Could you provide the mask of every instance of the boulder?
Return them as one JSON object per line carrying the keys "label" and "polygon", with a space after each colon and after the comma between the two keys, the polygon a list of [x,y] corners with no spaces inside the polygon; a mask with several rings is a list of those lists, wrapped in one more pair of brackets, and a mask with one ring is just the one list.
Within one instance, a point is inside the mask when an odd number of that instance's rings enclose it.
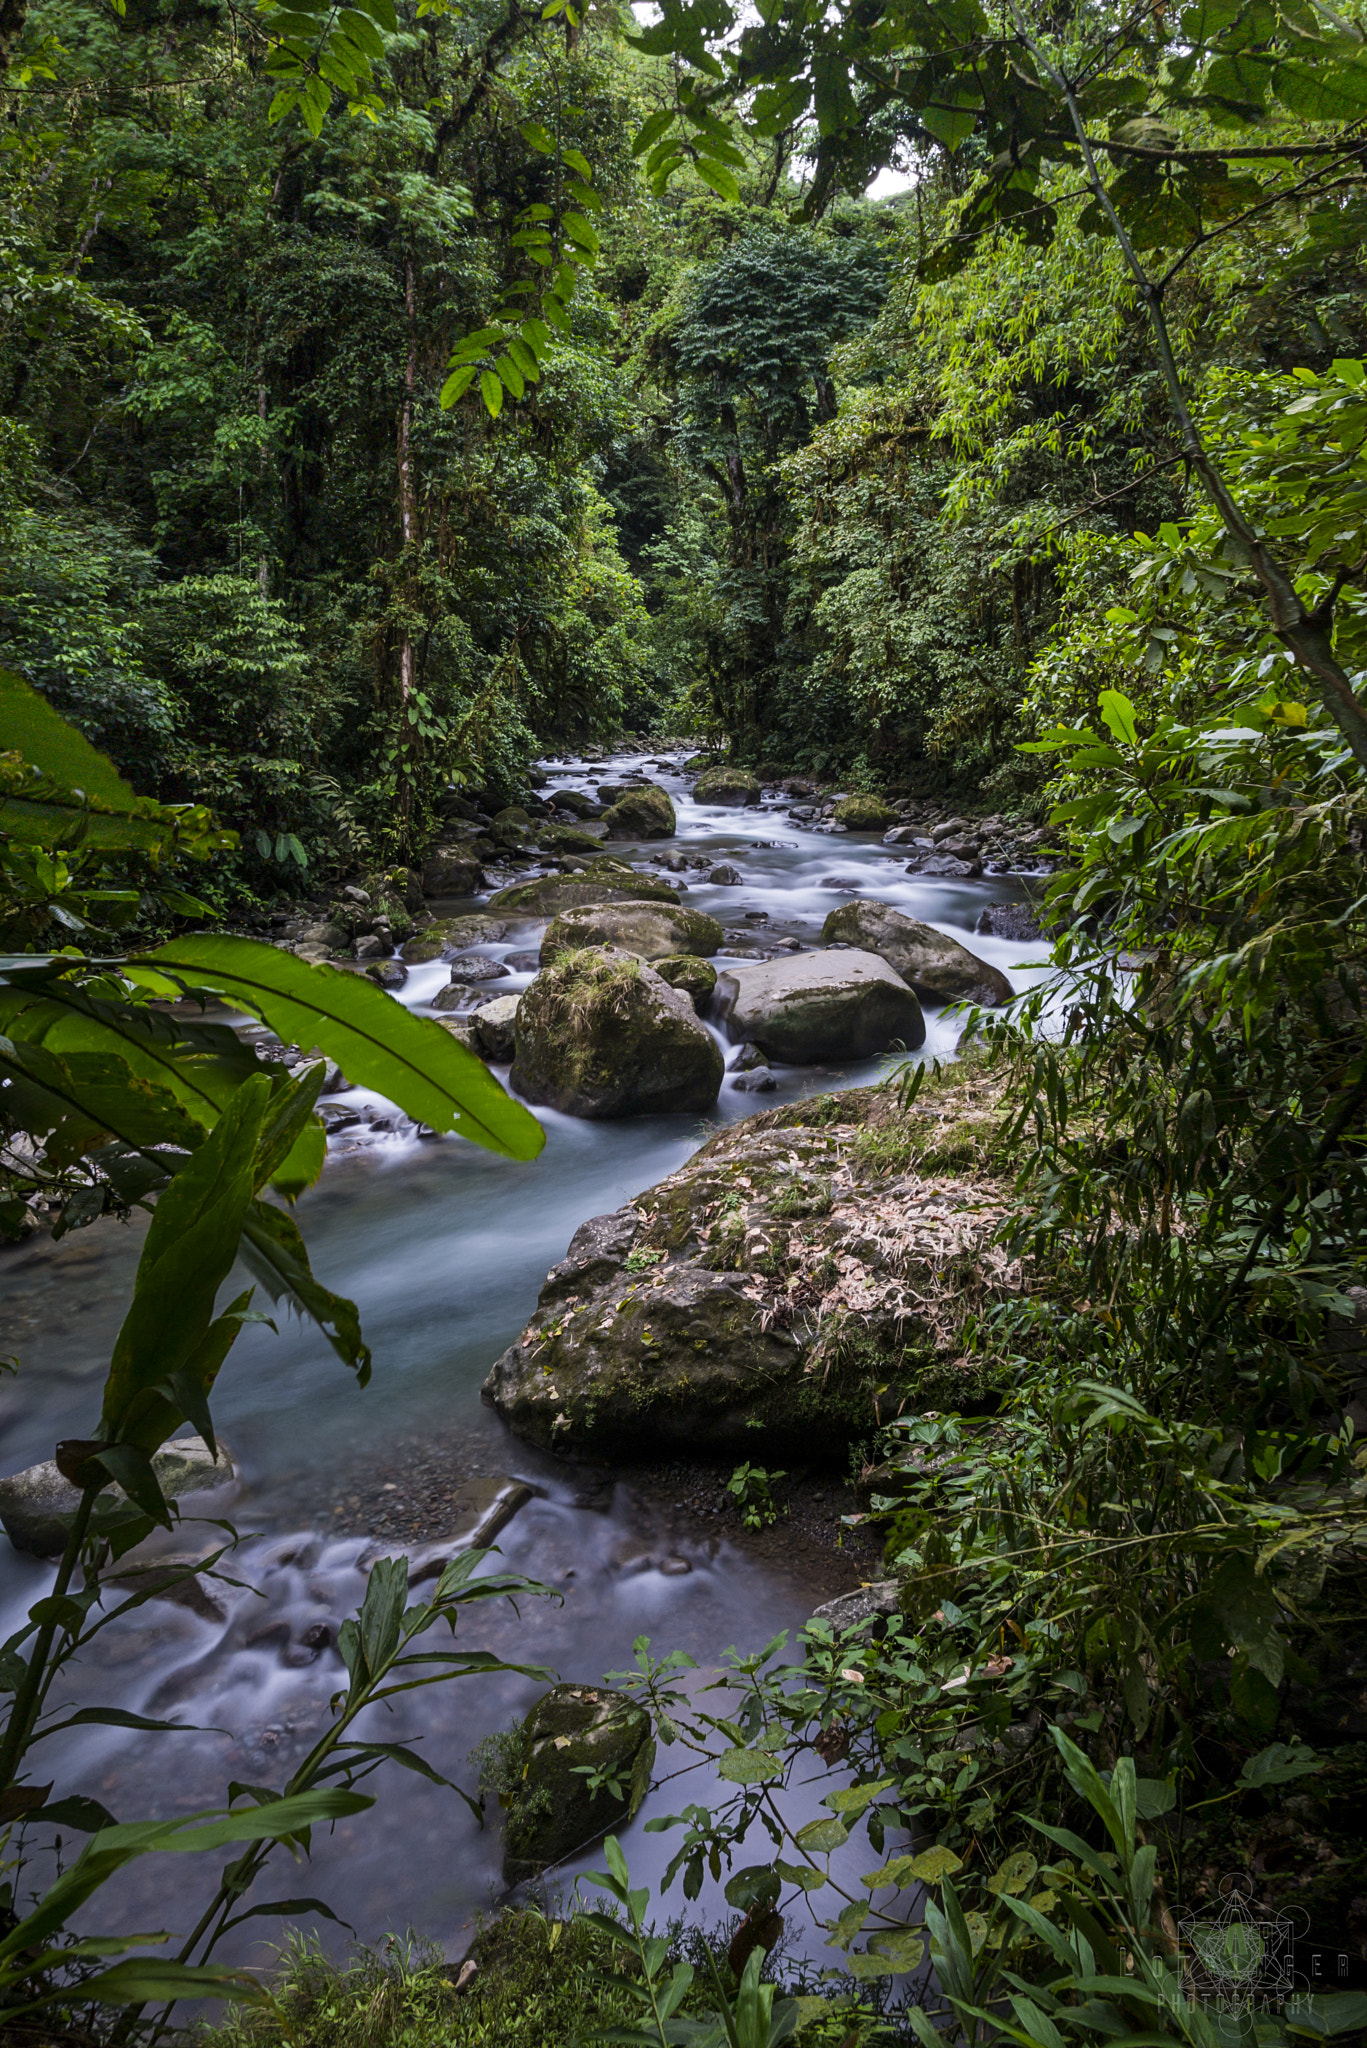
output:
{"label": "boulder", "polygon": [[865,949],[885,960],[922,999],[937,1002],[966,1001],[991,1007],[1011,1001],[1012,984],[1000,970],[979,959],[955,940],[877,900],[857,898],[828,914],[823,927],[823,939]]}
{"label": "boulder", "polygon": [[565,953],[523,993],[517,1017],[512,1087],[527,1101],[591,1119],[709,1109],[716,1100],[723,1074],[722,1053],[682,990],[676,990],[634,956],[607,949],[586,949]]}
{"label": "boulder", "polygon": [[629,878],[625,871],[610,879],[591,871],[584,874],[546,876],[503,889],[490,899],[492,909],[515,913],[528,920],[549,920],[570,909],[609,903],[646,901],[678,904],[678,892],[666,884],[642,878]]}
{"label": "boulder", "polygon": [[1031,905],[1023,903],[1000,903],[988,905],[979,915],[974,928],[977,933],[1022,944],[1039,942],[1044,938],[1037,914]]}
{"label": "boulder", "polygon": [[689,955],[676,955],[654,961],[654,971],[671,986],[686,993],[700,1014],[705,1014],[716,984],[717,972],[709,960]]}
{"label": "boulder", "polygon": [[472,854],[467,843],[438,847],[424,864],[422,875],[423,896],[472,895],[485,885],[485,877],[478,859]]}
{"label": "boulder", "polygon": [[944,854],[936,854],[918,858],[908,863],[908,872],[921,874],[928,877],[943,879],[970,879],[982,875],[982,862],[976,859],[968,861]]}
{"label": "boulder", "polygon": [[669,794],[659,785],[647,784],[640,788],[627,791],[605,812],[608,839],[655,840],[673,837],[676,831],[676,815]]}
{"label": "boulder", "polygon": [[[68,1531],[64,1518],[73,1513],[80,1499],[79,1490],[63,1477],[54,1461],[46,1461],[0,1480],[0,1522],[15,1549],[41,1556],[58,1556],[65,1547]],[[155,1454],[152,1462],[164,1495],[171,1500],[230,1485],[238,1476],[231,1454],[220,1438],[217,1464],[200,1436],[171,1441]],[[118,1501],[125,1499],[122,1489],[113,1486],[108,1491]]]}
{"label": "boulder", "polygon": [[600,852],[602,835],[592,833],[580,827],[561,824],[549,824],[537,832],[536,843],[544,851],[559,854],[587,854],[591,856]]}
{"label": "boulder", "polygon": [[734,806],[757,805],[761,799],[761,785],[757,778],[747,770],[737,767],[721,766],[706,769],[699,777],[694,789],[694,797],[700,804]]}
{"label": "boulder", "polygon": [[901,1047],[912,1051],[925,1041],[925,1024],[917,998],[900,975],[875,953],[855,949],[793,956],[748,969],[727,969],[719,973],[712,1012],[733,1042],[753,1041],[768,1058],[788,1064],[812,1064],[826,1060],[869,1058]]}
{"label": "boulder", "polygon": [[887,1621],[900,1613],[901,1581],[890,1579],[865,1583],[853,1591],[839,1596],[815,1609],[811,1619],[827,1622],[837,1637],[853,1629],[861,1634],[869,1630],[879,1637],[884,1634]]}
{"label": "boulder", "polygon": [[743,877],[733,865],[723,863],[712,868],[706,878],[709,885],[731,887],[743,886]]}
{"label": "boulder", "polygon": [[406,984],[408,977],[408,968],[400,961],[387,958],[376,962],[365,968],[366,976],[383,988],[393,991],[400,989]]}
{"label": "boulder", "polygon": [[476,913],[463,917],[434,921],[407,941],[401,950],[401,959],[411,965],[442,958],[450,960],[471,946],[496,943],[507,937],[512,928],[511,921]]}
{"label": "boulder", "polygon": [[442,1016],[436,1019],[447,1032],[468,1050],[482,1058],[486,1056],[482,1044],[477,1036],[473,1016],[467,1014],[463,1016]]}
{"label": "boulder", "polygon": [[522,997],[520,993],[498,998],[482,1005],[475,1011],[471,1020],[476,1050],[485,1058],[497,1064],[509,1064],[514,1056],[516,1019]]}
{"label": "boulder", "polygon": [[739,1092],[769,1092],[777,1089],[777,1079],[766,1064],[732,1073],[730,1077],[730,1085]]}
{"label": "boulder", "polygon": [[[535,1704],[522,1726],[523,1770],[507,1812],[503,1872],[508,1884],[518,1884],[577,1853],[612,1828],[623,1825],[635,1813],[649,1787],[655,1749],[648,1712],[622,1693],[586,1685],[560,1684]],[[626,1789],[620,1798],[606,1785],[592,1792],[584,1767],[606,1773]]]}
{"label": "boulder", "polygon": [[836,804],[833,813],[834,822],[852,831],[874,831],[883,832],[898,822],[896,813],[881,797],[865,794],[851,794]]}
{"label": "boulder", "polygon": [[602,816],[604,807],[596,798],[582,791],[556,789],[552,795],[555,808],[571,812],[581,820],[589,819],[596,820]]}
{"label": "boulder", "polygon": [[585,947],[608,945],[652,961],[675,955],[707,956],[716,952],[724,939],[721,926],[705,914],[672,904],[620,903],[586,907],[566,912],[554,920],[542,940],[539,962],[543,967],[566,952]]}
{"label": "boulder", "polygon": [[492,820],[494,827],[504,826],[529,827],[534,823],[532,816],[525,808],[518,806],[509,806],[499,811]]}
{"label": "boulder", "polygon": [[505,964],[485,954],[471,951],[459,953],[452,958],[450,965],[450,979],[452,983],[483,983],[508,977],[509,969]]}

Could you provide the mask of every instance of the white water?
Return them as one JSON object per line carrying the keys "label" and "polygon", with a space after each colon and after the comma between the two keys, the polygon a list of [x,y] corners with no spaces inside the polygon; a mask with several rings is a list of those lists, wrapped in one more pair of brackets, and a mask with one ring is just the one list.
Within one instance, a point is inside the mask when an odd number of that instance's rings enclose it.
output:
{"label": "white water", "polygon": [[[234,1349],[215,1400],[215,1418],[246,1476],[231,1513],[238,1529],[262,1532],[232,1559],[221,1621],[157,1601],[108,1631],[69,1690],[76,1703],[103,1702],[226,1731],[150,1738],[86,1729],[51,1744],[41,1775],[98,1797],[123,1820],[218,1804],[229,1779],[278,1784],[322,1726],[342,1668],[327,1640],[362,1598],[366,1524],[346,1514],[346,1481],[368,1462],[397,1472],[436,1445],[457,1470],[524,1474],[541,1492],[500,1537],[503,1564],[544,1580],[561,1598],[514,1616],[482,1610],[471,1643],[588,1683],[628,1663],[638,1633],[713,1665],[728,1643],[750,1648],[805,1621],[813,1599],[801,1580],[635,1501],[626,1485],[584,1499],[582,1478],[513,1442],[477,1396],[491,1362],[525,1324],[543,1277],[585,1218],[617,1207],[679,1166],[718,1124],[805,1094],[876,1080],[885,1061],[842,1068],[778,1070],[778,1093],[749,1096],[725,1084],[714,1114],[589,1123],[540,1110],[548,1145],[532,1165],[501,1161],[457,1139],[339,1139],[321,1184],[298,1205],[316,1273],[358,1301],[375,1357],[374,1382],[363,1393],[310,1326],[249,1329]],[[720,918],[738,945],[788,935],[814,946],[826,914],[853,894],[872,895],[957,937],[1023,987],[1037,976],[1044,949],[972,935],[982,905],[1024,893],[1009,877],[951,884],[905,873],[906,852],[793,825],[782,806],[740,811],[695,805],[678,773],[651,771],[672,793],[680,823],[676,841],[622,852],[708,854],[741,870],[743,887],[712,887],[690,870],[683,902]],[[458,1955],[499,1888],[497,1829],[479,1835],[462,1803],[403,1770],[385,1771],[379,1808],[317,1838],[311,1867],[294,1872],[283,1858],[262,1895],[322,1895],[368,1940],[411,1925]],[[0,1385],[5,1470],[49,1456],[57,1438],[91,1434],[110,1343],[124,1305],[140,1232],[108,1225],[5,1256],[6,1345],[21,1355],[20,1377]],[[418,1740],[436,1768],[473,1790],[468,1751],[537,1696],[539,1681],[510,1677],[426,1690],[385,1718],[381,1740]],[[144,1858],[96,1902],[101,1927],[186,1926],[217,1877],[217,1858]],[[697,1773],[658,1791],[625,1835],[634,1879],[656,1883],[677,1837],[643,1833],[645,1818],[709,1796]],[[0,1538],[0,1627],[7,1635],[50,1578],[50,1568],[15,1555]],[[552,785],[591,789],[659,756],[551,765]],[[278,1925],[263,1918],[242,1928],[223,1958],[259,1962]],[[958,1021],[931,1010],[923,1057],[952,1057]],[[412,970],[402,1000],[428,1003],[449,972],[439,962]],[[487,952],[499,957],[536,948],[541,932],[526,926]],[[717,1919],[721,1887],[707,1886],[696,1910]],[[826,1777],[799,1801],[807,1818],[834,1780]],[[489,997],[526,986],[524,972],[487,985]],[[845,1851],[855,1872],[870,1860],[867,1844]],[[769,923],[747,932],[744,912],[766,911]],[[330,1482],[341,1516],[317,1507]],[[184,1527],[178,1548],[211,1533]],[[678,1752],[661,1751],[660,1770],[677,1768]],[[562,1875],[600,1862],[594,1850]]]}

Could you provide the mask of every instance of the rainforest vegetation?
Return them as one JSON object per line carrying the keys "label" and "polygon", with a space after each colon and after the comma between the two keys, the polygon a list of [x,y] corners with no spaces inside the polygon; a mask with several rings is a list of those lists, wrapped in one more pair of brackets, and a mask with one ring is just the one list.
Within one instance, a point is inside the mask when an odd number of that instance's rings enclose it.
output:
{"label": "rainforest vegetation", "polygon": [[[269,909],[421,865],[461,791],[516,804],[540,754],[666,734],[761,773],[1050,821],[1061,859],[1042,904],[1056,980],[976,1030],[986,1098],[944,1157],[1011,1185],[997,1247],[1021,1281],[962,1319],[963,1411],[908,1415],[866,1451],[899,1616],[884,1638],[811,1633],[799,1672],[738,1652],[727,1716],[701,1717],[662,1642],[626,1678],[664,1741],[725,1749],[732,1804],[677,1815],[686,1895],[771,1827],[774,1861],[733,1871],[726,1897],[753,1927],[810,1893],[851,1965],[844,2006],[801,2006],[760,1981],[761,1937],[727,1975],[694,1935],[653,1942],[615,1841],[600,1885],[617,1909],[565,1934],[546,2047],[617,1956],[599,2014],[624,2040],[1090,2042],[1362,2038],[1362,1990],[1214,2008],[1239,1958],[1183,1946],[1191,1869],[1223,1863],[1312,1906],[1327,1945],[1364,1953],[1367,1282],[1367,793],[1367,17],[1356,0],[1030,5],[664,0],[659,8],[392,0],[0,0],[0,913],[3,1226],[16,1235],[39,1194],[66,1228],[141,1204],[155,1215],[95,1437],[59,1447],[82,1502],[57,1577],[1,1656],[0,1826],[84,1829],[90,1843],[36,1906],[11,1886],[0,1902],[0,2000],[15,2029],[132,2030],[185,1989],[260,1990],[203,1964],[272,1846],[355,1809],[381,1751],[342,1742],[356,1714],[412,1679],[409,1640],[520,1584],[455,1566],[413,1607],[400,1571],[373,1574],[333,1727],[284,1788],[235,1787],[231,1811],[137,1830],[34,1782],[49,1693],[95,1628],[106,1563],[169,1516],[150,1459],[187,1422],[213,1440],[208,1394],[250,1307],[214,1305],[239,1251],[364,1380],[371,1360],[353,1305],[320,1286],[286,1207],[321,1172],[320,1069],[289,1070],[150,1004],[208,987],[444,1130],[530,1160],[541,1134],[469,1052],[375,988],[234,935]],[[525,2017],[455,1997],[419,1950],[338,1979],[306,1952],[243,2038],[357,2038],[387,1998],[396,2039],[520,2039]],[[209,1917],[161,1964],[72,1931],[79,1908],[135,1854],[237,1843]],[[966,1082],[901,1076],[861,1140],[872,1180],[919,1157],[926,1108]],[[771,1815],[768,1788],[817,1754],[853,1777],[793,1839]],[[858,1828],[916,1836],[838,1906],[820,1860]],[[560,1936],[532,1919],[488,1937],[509,1984],[539,1983]],[[925,1895],[933,2014],[888,2015],[885,1988],[917,1966]],[[871,1895],[914,1893],[918,1932]]]}

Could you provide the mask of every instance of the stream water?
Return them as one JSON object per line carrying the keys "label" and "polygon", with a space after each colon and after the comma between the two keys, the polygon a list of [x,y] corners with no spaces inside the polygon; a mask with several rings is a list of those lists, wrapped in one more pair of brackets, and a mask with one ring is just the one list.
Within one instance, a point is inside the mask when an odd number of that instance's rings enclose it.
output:
{"label": "stream water", "polygon": [[[778,1071],[778,1093],[755,1097],[725,1083],[713,1114],[591,1123],[539,1110],[548,1144],[532,1165],[502,1161],[460,1140],[340,1135],[320,1184],[298,1206],[316,1273],[357,1300],[376,1360],[372,1385],[362,1392],[311,1327],[288,1321],[244,1332],[221,1379],[214,1415],[245,1476],[231,1518],[250,1537],[230,1566],[241,1586],[215,1589],[216,1613],[155,1601],[103,1633],[69,1695],[196,1725],[158,1738],[82,1728],[47,1745],[41,1776],[99,1798],[120,1820],[193,1811],[222,1801],[228,1780],[279,1783],[322,1726],[342,1668],[331,1645],[338,1621],[360,1603],[375,1470],[401,1505],[413,1469],[450,1468],[452,1498],[471,1473],[507,1473],[530,1480],[537,1492],[499,1537],[503,1563],[549,1584],[557,1599],[478,1618],[479,1645],[587,1683],[631,1662],[635,1637],[691,1652],[707,1677],[729,1644],[752,1648],[806,1620],[814,1594],[800,1567],[758,1560],[617,1484],[597,1484],[518,1445],[478,1398],[488,1367],[526,1322],[542,1279],[584,1219],[617,1207],[679,1166],[718,1124],[805,1094],[875,1080],[887,1064]],[[982,906],[1028,893],[1018,877],[949,882],[906,873],[904,850],[794,824],[784,802],[742,811],[698,806],[674,763],[658,755],[619,755],[605,762],[549,762],[550,787],[589,789],[642,766],[672,793],[679,834],[663,851],[716,857],[741,871],[742,886],[712,886],[694,869],[682,901],[722,920],[730,953],[786,936],[817,945],[824,915],[852,894],[872,895],[955,936],[1023,987],[1038,974],[1045,950],[972,933]],[[386,1768],[376,1809],[317,1837],[310,1868],[264,1881],[262,1895],[320,1895],[365,1939],[412,1926],[457,1957],[500,1890],[498,1829],[477,1832],[462,1802],[403,1770]],[[104,1223],[54,1246],[45,1239],[0,1256],[5,1348],[20,1356],[20,1374],[0,1383],[0,1435],[6,1472],[49,1456],[58,1437],[88,1435],[139,1246],[138,1228]],[[473,1789],[472,1746],[526,1707],[542,1683],[515,1676],[463,1680],[415,1695],[388,1715],[380,1739],[419,1741],[434,1767]],[[186,1926],[217,1877],[217,1858],[145,1857],[97,1900],[102,1927]],[[642,1832],[646,1818],[707,1796],[706,1771],[661,1787],[624,1835],[634,1880],[657,1884],[677,1837]],[[0,1540],[0,1630],[9,1634],[52,1573]],[[260,1962],[279,1925],[263,1918],[241,1927],[221,1959]],[[436,963],[412,970],[401,1000],[423,1007],[449,975]],[[923,1057],[952,1057],[958,1022],[931,1010]],[[487,951],[501,959],[536,946],[540,931],[526,926]],[[712,1921],[723,1914],[720,1887],[706,1886],[694,1911]],[[602,1857],[594,1850],[559,1874],[565,1886]],[[796,1797],[810,1818],[831,1779]],[[515,971],[487,993],[514,993],[531,975]],[[320,1936],[335,1948],[346,1930],[318,1919]],[[637,861],[663,849],[622,847]],[[855,1870],[870,1852],[851,1843]],[[201,1540],[190,1523],[178,1547]]]}

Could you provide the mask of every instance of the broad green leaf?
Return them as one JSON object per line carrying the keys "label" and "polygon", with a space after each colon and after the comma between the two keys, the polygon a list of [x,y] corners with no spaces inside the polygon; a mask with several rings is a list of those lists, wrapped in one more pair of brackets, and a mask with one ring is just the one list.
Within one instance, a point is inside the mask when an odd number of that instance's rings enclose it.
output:
{"label": "broad green leaf", "polygon": [[480,373],[480,390],[487,410],[491,416],[497,418],[502,409],[504,393],[504,388],[499,377],[491,371],[485,370]]}
{"label": "broad green leaf", "polygon": [[724,164],[714,158],[699,155],[695,160],[694,167],[699,179],[721,198],[732,203],[739,201],[740,189],[733,172]]}
{"label": "broad green leaf", "polygon": [[781,1778],[785,1769],[780,1759],[764,1751],[733,1747],[723,1752],[718,1761],[718,1774],[729,1782],[745,1785]]}
{"label": "broad green leaf", "polygon": [[307,963],[260,942],[217,935],[197,935],[167,944],[125,966],[128,977],[162,993],[177,986],[212,988],[261,1019],[287,1043],[316,1044],[358,1085],[379,1091],[413,1117],[437,1130],[454,1131],[506,1156],[521,1159],[536,1157],[544,1144],[544,1133],[529,1112],[512,1100],[478,1059],[432,1020],[417,1017],[366,978]]}
{"label": "broad green leaf", "polygon": [[889,1885],[904,1888],[914,1883],[936,1884],[962,1868],[962,1859],[945,1845],[934,1845],[924,1851],[905,1854],[893,1859],[879,1870],[865,1874],[860,1881],[872,1890]]}
{"label": "broad green leaf", "polygon": [[222,1998],[272,2007],[275,2003],[266,1985],[246,1971],[218,1965],[190,1966],[173,1961],[148,1957],[131,1959],[81,1980],[81,1996],[102,2005],[123,2005],[172,2002],[182,1999]]}
{"label": "broad green leaf", "polygon": [[795,1884],[805,1891],[814,1891],[824,1888],[829,1881],[825,1873],[806,1865],[796,1865],[779,1859],[773,1866],[785,1883]]}
{"label": "broad green leaf", "polygon": [[27,682],[0,667],[0,750],[14,750],[58,784],[102,801],[119,811],[134,811],[142,801],[105,756],[99,752]]}
{"label": "broad green leaf", "polygon": [[896,1782],[892,1777],[885,1777],[869,1784],[847,1787],[826,1796],[822,1803],[836,1813],[847,1816],[856,1816]]}
{"label": "broad green leaf", "polygon": [[1301,1744],[1274,1743],[1245,1761],[1240,1772],[1239,1784],[1252,1787],[1289,1782],[1302,1776],[1318,1772],[1324,1768],[1325,1759]]}
{"label": "broad green leaf", "polygon": [[1118,690],[1106,689],[1099,694],[1098,703],[1103,721],[1118,742],[1133,745],[1137,740],[1137,728],[1133,704]]}
{"label": "broad green leaf", "polygon": [[812,1854],[825,1854],[841,1846],[848,1838],[848,1829],[837,1816],[827,1819],[819,1819],[809,1823],[796,1832],[794,1840],[801,1849]]}

